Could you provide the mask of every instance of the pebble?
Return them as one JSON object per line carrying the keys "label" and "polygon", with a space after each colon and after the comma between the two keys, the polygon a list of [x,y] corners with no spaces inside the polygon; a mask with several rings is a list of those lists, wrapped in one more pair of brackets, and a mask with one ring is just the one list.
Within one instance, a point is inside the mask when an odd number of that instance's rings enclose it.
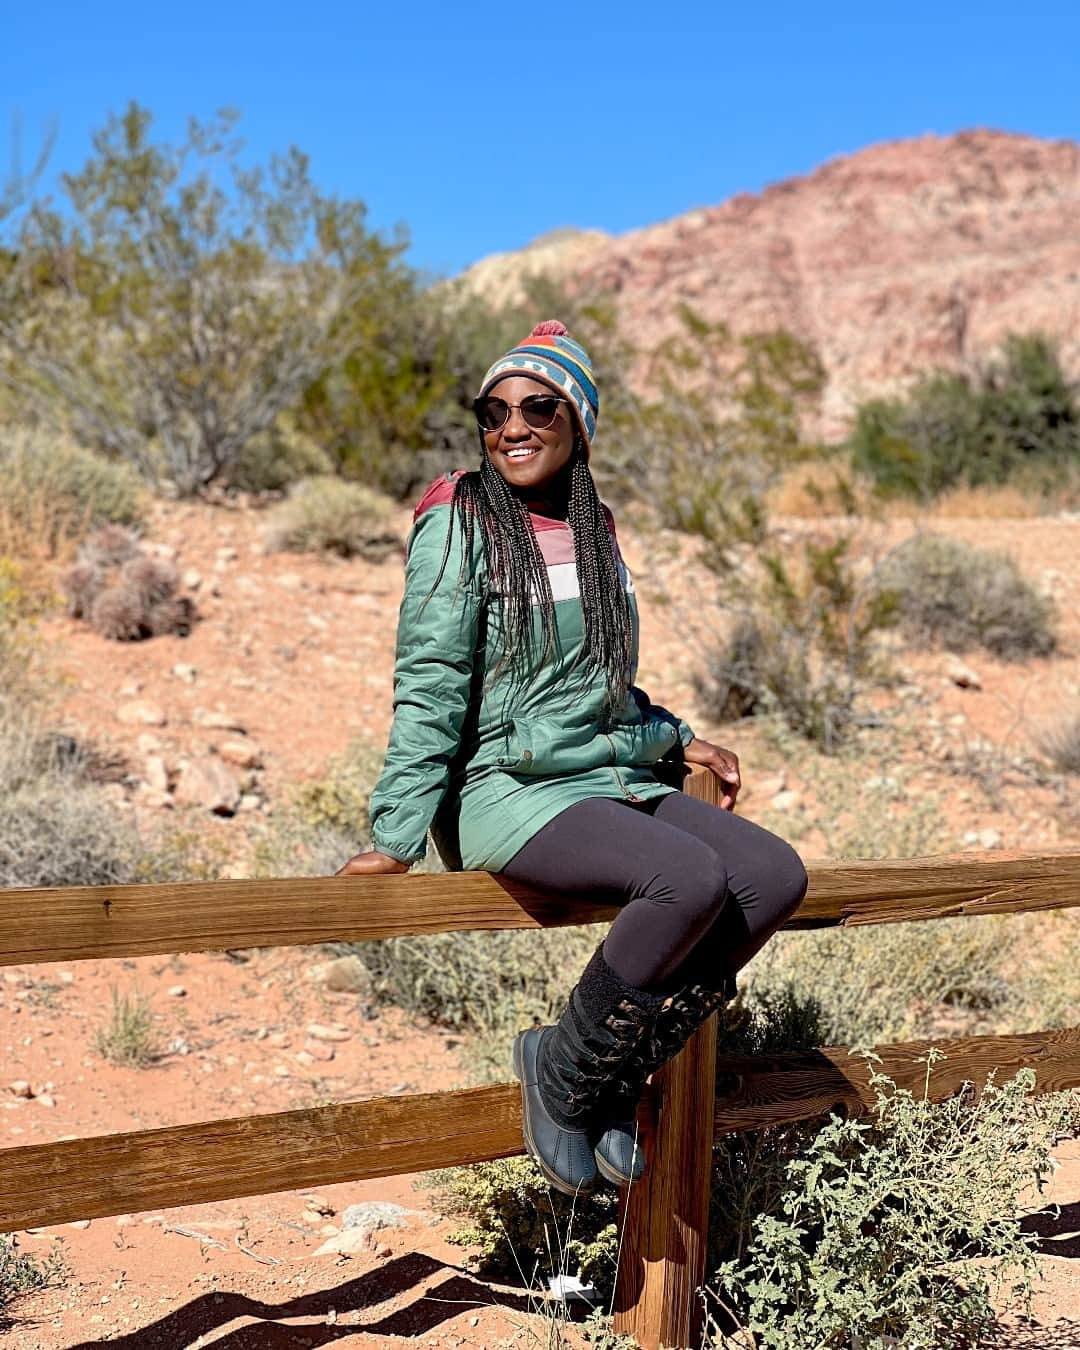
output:
{"label": "pebble", "polygon": [[192,715],[192,720],[195,725],[210,729],[229,730],[243,733],[246,729],[240,719],[230,712],[219,709],[208,710],[200,707],[195,709]]}
{"label": "pebble", "polygon": [[50,1108],[54,1108],[56,1104],[55,1100],[49,1093],[41,1093],[36,1099],[43,1107]]}
{"label": "pebble", "polygon": [[166,726],[168,720],[166,714],[158,705],[144,701],[134,701],[121,704],[117,710],[116,717],[121,723],[130,724],[140,724],[152,726]]}
{"label": "pebble", "polygon": [[304,1045],[302,1053],[306,1053],[312,1061],[328,1063],[334,1060],[336,1052],[334,1046],[328,1043],[309,1039]]}
{"label": "pebble", "polygon": [[193,683],[197,676],[197,667],[193,665],[185,663],[176,663],[172,668],[172,672],[174,676],[188,683]]}
{"label": "pebble", "polygon": [[799,793],[791,789],[787,789],[776,794],[772,799],[770,804],[773,809],[781,811],[785,811],[793,809],[797,804],[799,800]]}
{"label": "pebble", "polygon": [[32,1099],[34,1095],[31,1085],[27,1080],[15,1080],[8,1085],[8,1089],[15,1097],[26,1099]]}
{"label": "pebble", "polygon": [[223,741],[217,748],[217,753],[219,757],[228,762],[244,768],[255,768],[261,766],[261,753],[258,747],[251,742],[231,741]]}
{"label": "pebble", "polygon": [[176,998],[182,998],[186,997],[187,993],[186,987],[180,983],[169,987],[167,991],[168,996]]}
{"label": "pebble", "polygon": [[302,1050],[296,1053],[295,1058],[296,1062],[303,1067],[310,1067],[315,1061],[315,1057],[306,1050]]}
{"label": "pebble", "polygon": [[313,1023],[308,1025],[306,1032],[308,1037],[317,1040],[332,1042],[343,1042],[352,1039],[352,1033],[346,1029],[339,1027],[333,1027],[322,1024]]}

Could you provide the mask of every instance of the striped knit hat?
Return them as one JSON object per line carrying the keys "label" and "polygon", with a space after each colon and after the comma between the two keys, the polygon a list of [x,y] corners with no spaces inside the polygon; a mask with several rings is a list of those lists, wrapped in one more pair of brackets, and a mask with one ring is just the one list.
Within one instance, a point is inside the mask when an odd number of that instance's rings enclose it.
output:
{"label": "striped knit hat", "polygon": [[545,382],[567,396],[576,412],[579,425],[588,453],[594,435],[598,410],[598,395],[588,354],[582,346],[568,336],[566,327],[556,319],[539,323],[527,337],[494,363],[485,375],[478,396],[484,396],[496,381],[510,375],[520,374]]}

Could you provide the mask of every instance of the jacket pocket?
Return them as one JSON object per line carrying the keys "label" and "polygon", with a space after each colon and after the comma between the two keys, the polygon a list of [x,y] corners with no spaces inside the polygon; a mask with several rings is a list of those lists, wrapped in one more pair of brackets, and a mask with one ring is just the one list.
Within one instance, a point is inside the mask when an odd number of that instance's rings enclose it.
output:
{"label": "jacket pocket", "polygon": [[618,751],[609,736],[599,733],[594,725],[568,726],[541,718],[514,717],[507,734],[505,752],[495,760],[499,767],[518,775],[537,775],[577,773],[615,763]]}
{"label": "jacket pocket", "polygon": [[641,722],[615,724],[602,733],[593,723],[578,727],[562,725],[543,718],[514,717],[507,735],[505,749],[495,760],[499,767],[516,775],[572,774],[603,767],[625,767],[655,763],[675,745],[678,739],[678,727],[663,719],[646,715]]}

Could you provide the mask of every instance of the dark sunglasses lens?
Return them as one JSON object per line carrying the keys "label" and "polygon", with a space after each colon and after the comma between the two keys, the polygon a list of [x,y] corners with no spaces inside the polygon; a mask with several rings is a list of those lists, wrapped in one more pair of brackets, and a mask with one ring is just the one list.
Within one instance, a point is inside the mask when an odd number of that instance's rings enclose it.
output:
{"label": "dark sunglasses lens", "polygon": [[505,423],[509,411],[507,403],[502,399],[494,397],[488,397],[476,400],[474,408],[478,421],[483,429],[491,431],[496,430]]}
{"label": "dark sunglasses lens", "polygon": [[544,429],[551,426],[557,414],[559,403],[557,398],[545,395],[532,395],[523,400],[521,407],[522,414],[527,424],[535,429]]}

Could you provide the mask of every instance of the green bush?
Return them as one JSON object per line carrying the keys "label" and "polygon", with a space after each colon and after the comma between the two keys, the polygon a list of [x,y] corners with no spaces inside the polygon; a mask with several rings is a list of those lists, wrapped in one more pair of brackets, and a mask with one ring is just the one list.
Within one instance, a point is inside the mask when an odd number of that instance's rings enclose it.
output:
{"label": "green bush", "polygon": [[463,1222],[450,1236],[450,1241],[477,1249],[473,1263],[485,1274],[522,1279],[530,1285],[553,1274],[566,1273],[593,1284],[603,1296],[611,1293],[617,1269],[618,1243],[617,1225],[619,1200],[617,1192],[608,1188],[575,1200],[553,1191],[529,1158],[515,1158],[430,1173],[426,1181],[435,1187],[435,1210]]}
{"label": "green bush", "polygon": [[276,492],[290,487],[299,480],[332,472],[334,466],[331,458],[314,439],[296,429],[291,418],[281,417],[272,428],[253,437],[245,443],[237,458],[224,472],[224,481],[231,487],[253,493]]}
{"label": "green bush", "polygon": [[63,1283],[68,1274],[66,1264],[59,1250],[55,1248],[44,1260],[18,1252],[18,1238],[11,1235],[0,1235],[0,1330],[9,1329],[15,1324],[9,1312],[17,1300],[27,1294]]}
{"label": "green bush", "polygon": [[914,643],[941,646],[958,652],[977,645],[1004,659],[1017,660],[1050,654],[1056,646],[1052,605],[1032,587],[1009,556],[973,547],[964,542],[930,533],[915,534],[890,554],[878,568],[878,593],[887,599],[905,635]]}
{"label": "green bush", "polygon": [[[786,1163],[784,1188],[774,1208],[753,1218],[752,1237],[740,1258],[723,1262],[716,1273],[710,1343],[718,1347],[788,1350],[849,1350],[853,1334],[879,1348],[890,1335],[912,1350],[927,1350],[975,1343],[995,1325],[994,1298],[1006,1284],[1029,1301],[1036,1275],[1036,1236],[1021,1229],[1020,1195],[1033,1183],[1041,1190],[1052,1168],[1051,1146],[1075,1122],[1076,1104],[1065,1094],[1031,1101],[1035,1072],[1026,1068],[1000,1087],[991,1075],[976,1101],[969,1089],[939,1104],[900,1088],[879,1071],[871,1076],[876,1101],[870,1118],[843,1120],[833,1115]],[[930,1079],[939,1050],[927,1056],[927,1085]]]}
{"label": "green bush", "polygon": [[394,510],[389,499],[358,483],[349,483],[330,474],[306,479],[294,485],[288,499],[273,511],[265,531],[266,551],[331,552],[346,558],[357,556],[378,563],[404,547],[396,526]]}
{"label": "green bush", "polygon": [[920,379],[905,398],[874,400],[860,407],[849,443],[854,467],[868,474],[883,493],[929,498],[956,484],[978,485],[1002,483],[1015,474],[1028,475],[1034,466],[1066,467],[1080,456],[1080,406],[1076,385],[1065,378],[1054,344],[1038,334],[1008,337],[1000,357],[975,376],[938,373]]}
{"label": "green bush", "polygon": [[107,524],[137,525],[143,520],[146,496],[134,469],[66,440],[39,435],[14,437],[0,441],[0,478],[4,485],[2,512],[7,519],[5,529],[10,532],[17,528],[35,535],[37,544],[46,546],[51,554],[57,553],[66,540],[81,538],[85,533]]}

